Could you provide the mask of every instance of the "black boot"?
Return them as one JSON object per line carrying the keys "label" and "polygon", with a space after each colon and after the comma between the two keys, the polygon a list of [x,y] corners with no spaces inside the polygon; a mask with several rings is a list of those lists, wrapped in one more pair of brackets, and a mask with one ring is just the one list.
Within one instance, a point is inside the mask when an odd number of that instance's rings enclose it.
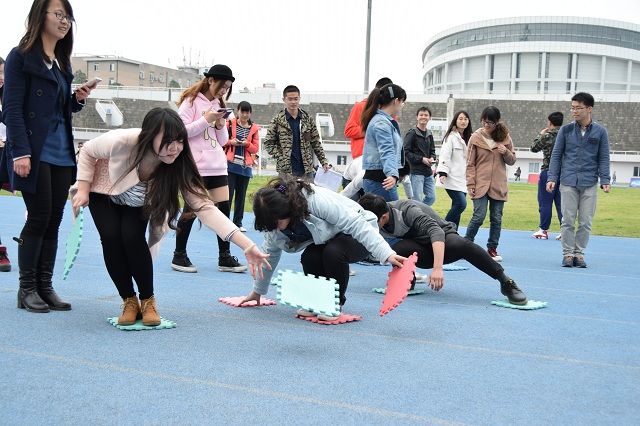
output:
{"label": "black boot", "polygon": [[52,286],[53,273],[58,245],[57,240],[44,240],[42,246],[40,257],[38,264],[38,293],[41,298],[49,307],[52,310],[67,311],[72,309],[69,303],[62,301],[56,293]]}
{"label": "black boot", "polygon": [[45,313],[49,312],[49,306],[42,300],[37,291],[37,267],[42,244],[42,237],[22,236],[19,243],[18,252],[19,278],[20,286],[17,297],[17,307],[21,309],[25,309],[30,312]]}
{"label": "black boot", "polygon": [[501,277],[498,278],[501,284],[501,293],[506,296],[511,304],[518,305],[526,305],[528,301],[526,296],[519,288],[513,279],[510,278],[503,273],[502,272]]}

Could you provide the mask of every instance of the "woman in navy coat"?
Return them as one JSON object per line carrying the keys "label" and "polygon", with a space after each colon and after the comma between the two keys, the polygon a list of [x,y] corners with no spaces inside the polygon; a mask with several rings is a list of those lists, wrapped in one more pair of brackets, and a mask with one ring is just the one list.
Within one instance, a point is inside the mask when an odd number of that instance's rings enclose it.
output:
{"label": "woman in navy coat", "polygon": [[58,232],[70,185],[75,181],[76,163],[71,124],[71,114],[81,110],[91,89],[86,85],[71,93],[72,76],[70,57],[73,45],[73,12],[68,0],[34,0],[28,16],[26,33],[17,47],[12,50],[6,59],[3,101],[3,120],[7,129],[7,140],[0,167],[0,181],[9,182],[12,189],[21,191],[29,215],[20,235],[18,253],[19,275],[18,307],[33,312],[47,312],[51,310],[71,310],[71,305],[61,300],[53,290],[52,279],[58,243]]}

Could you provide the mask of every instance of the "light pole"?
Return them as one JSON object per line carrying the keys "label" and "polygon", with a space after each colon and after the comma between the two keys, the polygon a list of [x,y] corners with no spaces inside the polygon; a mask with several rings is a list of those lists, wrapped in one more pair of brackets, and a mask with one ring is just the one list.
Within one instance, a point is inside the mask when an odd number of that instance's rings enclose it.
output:
{"label": "light pole", "polygon": [[371,26],[371,18],[372,0],[368,0],[367,17],[366,47],[365,56],[365,63],[364,86],[364,92],[365,96],[368,92],[369,84],[369,75],[370,53],[370,48]]}

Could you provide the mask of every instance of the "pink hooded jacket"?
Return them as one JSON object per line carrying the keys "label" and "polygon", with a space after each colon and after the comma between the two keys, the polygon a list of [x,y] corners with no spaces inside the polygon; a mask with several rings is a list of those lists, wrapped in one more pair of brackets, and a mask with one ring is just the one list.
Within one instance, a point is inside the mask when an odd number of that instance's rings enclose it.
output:
{"label": "pink hooded jacket", "polygon": [[218,98],[210,102],[203,93],[199,93],[193,100],[185,99],[179,107],[179,114],[185,125],[187,130],[190,147],[199,172],[201,176],[214,176],[227,175],[227,159],[222,147],[227,144],[229,138],[226,124],[221,130],[216,129],[214,125],[209,125],[203,115],[211,108],[214,112],[221,108]]}

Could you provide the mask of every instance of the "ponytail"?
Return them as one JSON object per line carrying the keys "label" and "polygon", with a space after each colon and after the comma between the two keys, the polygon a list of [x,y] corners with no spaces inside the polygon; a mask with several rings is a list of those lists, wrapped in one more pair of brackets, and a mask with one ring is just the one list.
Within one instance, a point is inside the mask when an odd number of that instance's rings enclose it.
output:
{"label": "ponytail", "polygon": [[395,99],[405,102],[406,98],[406,91],[398,85],[390,83],[378,88],[373,89],[369,96],[361,117],[361,127],[363,132],[366,132],[369,123],[379,108],[383,107],[391,103]]}

